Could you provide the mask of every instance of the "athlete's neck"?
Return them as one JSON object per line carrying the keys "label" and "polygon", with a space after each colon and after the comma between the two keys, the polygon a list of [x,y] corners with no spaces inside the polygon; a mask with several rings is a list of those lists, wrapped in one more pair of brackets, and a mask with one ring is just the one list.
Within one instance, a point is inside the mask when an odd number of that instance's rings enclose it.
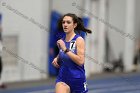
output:
{"label": "athlete's neck", "polygon": [[67,42],[71,41],[74,36],[76,35],[74,31],[73,31],[69,33],[66,33],[66,39],[65,37],[66,42]]}

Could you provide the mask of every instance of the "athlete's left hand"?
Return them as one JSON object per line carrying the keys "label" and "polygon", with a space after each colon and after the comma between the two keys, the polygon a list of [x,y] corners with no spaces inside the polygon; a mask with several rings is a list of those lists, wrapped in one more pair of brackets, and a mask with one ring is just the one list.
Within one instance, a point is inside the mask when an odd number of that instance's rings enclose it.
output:
{"label": "athlete's left hand", "polygon": [[64,41],[61,39],[57,41],[57,46],[64,51],[66,50],[66,47]]}

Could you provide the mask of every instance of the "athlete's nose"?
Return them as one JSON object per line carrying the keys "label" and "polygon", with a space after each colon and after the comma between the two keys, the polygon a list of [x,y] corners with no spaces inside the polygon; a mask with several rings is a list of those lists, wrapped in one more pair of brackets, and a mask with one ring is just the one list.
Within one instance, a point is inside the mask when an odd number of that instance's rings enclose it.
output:
{"label": "athlete's nose", "polygon": [[64,28],[67,28],[66,24],[65,26],[64,24]]}

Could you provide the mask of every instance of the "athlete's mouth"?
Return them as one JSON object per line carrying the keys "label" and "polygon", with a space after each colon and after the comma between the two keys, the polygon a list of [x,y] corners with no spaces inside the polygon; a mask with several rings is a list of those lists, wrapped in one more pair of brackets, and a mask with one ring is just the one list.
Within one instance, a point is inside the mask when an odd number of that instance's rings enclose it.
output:
{"label": "athlete's mouth", "polygon": [[64,28],[64,30],[67,30],[69,28]]}

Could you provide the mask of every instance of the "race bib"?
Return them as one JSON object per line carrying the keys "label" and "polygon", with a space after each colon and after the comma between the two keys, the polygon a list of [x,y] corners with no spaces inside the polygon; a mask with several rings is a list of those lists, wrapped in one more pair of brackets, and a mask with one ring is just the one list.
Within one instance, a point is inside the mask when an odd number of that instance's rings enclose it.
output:
{"label": "race bib", "polygon": [[76,48],[76,42],[77,41],[73,40],[70,42],[70,46],[69,48],[73,53]]}

